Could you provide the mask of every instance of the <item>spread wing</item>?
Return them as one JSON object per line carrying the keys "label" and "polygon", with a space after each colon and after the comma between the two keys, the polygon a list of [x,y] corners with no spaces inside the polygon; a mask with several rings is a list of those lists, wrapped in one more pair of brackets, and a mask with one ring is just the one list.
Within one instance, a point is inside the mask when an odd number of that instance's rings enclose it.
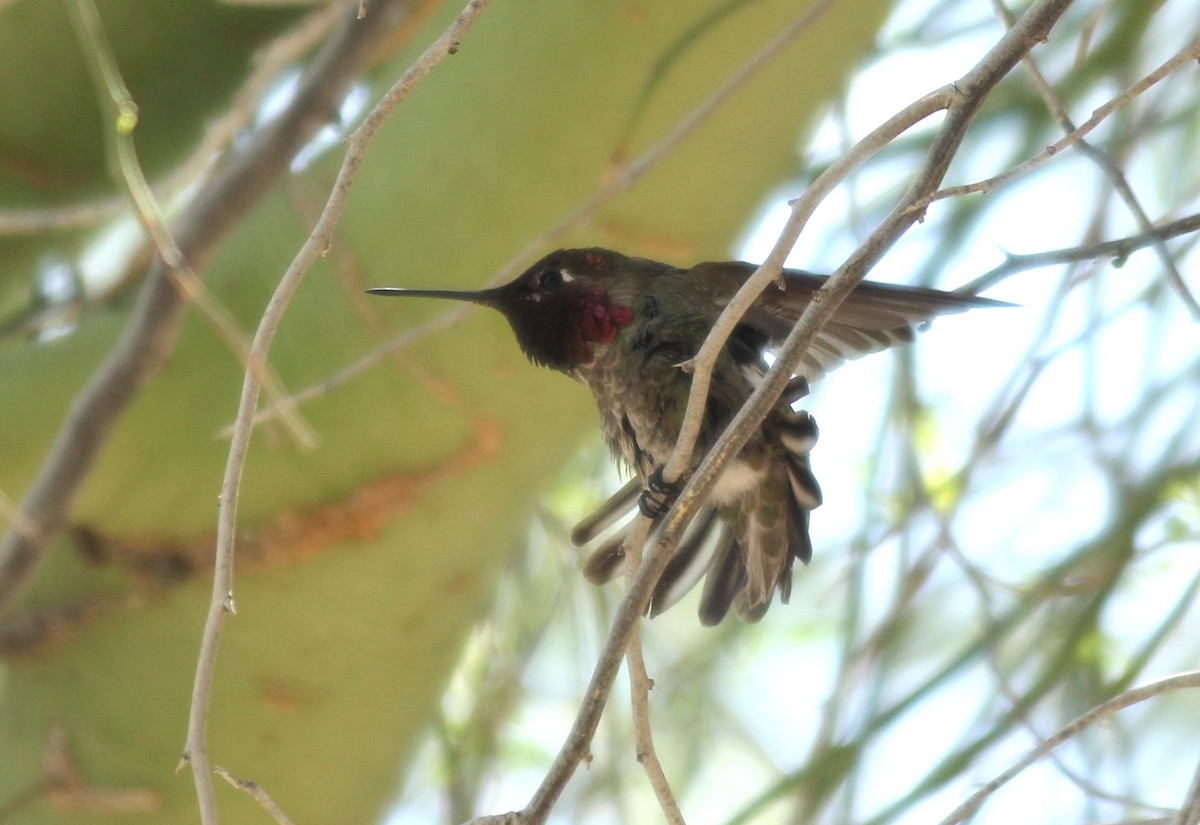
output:
{"label": "spread wing", "polygon": [[[789,517],[788,558],[770,585],[766,600],[752,603],[747,600],[747,555],[729,521],[739,516],[735,507],[721,513],[710,500],[686,531],[679,549],[667,566],[652,595],[649,611],[651,617],[666,610],[706,575],[699,611],[703,625],[717,625],[733,605],[747,622],[760,619],[777,589],[783,602],[790,592],[792,561],[807,563],[813,551],[808,534],[809,512],[821,503],[820,489],[810,468],[808,454],[817,436],[816,425],[806,413],[793,411],[792,404],[806,392],[807,384],[845,361],[910,340],[935,317],[976,307],[1005,306],[1002,302],[924,288],[863,282],[844,301],[814,341],[774,415],[775,436],[786,451]],[[782,343],[827,278],[796,270],[785,270],[782,288],[769,285],[732,335],[727,350],[752,381],[763,376],[762,352]],[[594,548],[584,569],[588,579],[598,585],[616,576],[624,566],[623,543],[632,522],[619,523],[633,511],[642,480],[635,478],[572,532],[572,542]],[[708,289],[711,304],[718,312],[757,268],[750,263],[704,263],[690,270],[661,270],[655,277],[692,278],[687,289]]]}
{"label": "spread wing", "polygon": [[[800,372],[810,381],[816,380],[845,361],[913,340],[917,331],[926,327],[933,318],[978,307],[1010,306],[1000,301],[920,287],[893,285],[867,281],[860,284],[846,299],[814,340],[803,360]],[[783,288],[770,284],[743,318],[739,332],[743,338],[758,339],[766,350],[783,342],[815,294],[829,278],[798,270],[784,270]],[[711,283],[713,305],[723,307],[756,269],[755,265],[742,262],[702,263],[688,273],[702,283]]]}

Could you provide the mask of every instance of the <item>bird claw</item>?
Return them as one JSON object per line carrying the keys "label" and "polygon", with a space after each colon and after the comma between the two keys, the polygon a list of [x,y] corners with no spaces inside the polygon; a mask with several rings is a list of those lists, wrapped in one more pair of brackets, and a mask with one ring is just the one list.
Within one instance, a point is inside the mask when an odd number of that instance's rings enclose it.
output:
{"label": "bird claw", "polygon": [[652,520],[657,519],[663,515],[674,502],[683,486],[682,480],[671,483],[664,481],[661,467],[653,472],[646,483],[646,487],[638,497],[638,507],[641,513]]}

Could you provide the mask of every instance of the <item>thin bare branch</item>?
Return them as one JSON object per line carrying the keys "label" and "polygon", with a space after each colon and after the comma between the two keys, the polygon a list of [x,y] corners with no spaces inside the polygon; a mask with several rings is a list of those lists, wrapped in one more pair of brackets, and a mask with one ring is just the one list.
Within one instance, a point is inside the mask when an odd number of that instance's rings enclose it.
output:
{"label": "thin bare branch", "polygon": [[1198,763],[1192,782],[1187,792],[1184,800],[1174,820],[1172,825],[1197,825],[1200,821],[1200,763]]}
{"label": "thin bare branch", "polygon": [[[540,825],[546,821],[554,805],[579,764],[589,752],[590,745],[627,647],[633,628],[640,619],[641,612],[625,608],[631,600],[628,592],[617,614],[593,672],[575,719],[562,747],[527,806],[517,816],[521,825]],[[626,548],[640,548],[644,546],[649,532],[650,520],[640,516],[632,528],[625,544]],[[486,820],[472,820],[471,825],[481,825]]]}
{"label": "thin bare branch", "polygon": [[[218,817],[207,753],[207,719],[220,634],[227,614],[233,611],[233,568],[239,486],[253,428],[252,420],[261,386],[255,369],[247,369],[224,477],[218,511],[217,543],[213,589],[197,663],[183,762],[191,764],[197,791],[203,825],[217,825]],[[251,348],[251,363],[263,364],[289,301],[318,256],[327,248],[367,150],[383,123],[416,85],[445,58],[458,50],[461,41],[491,0],[471,0],[456,20],[386,92],[348,139],[344,159],[320,219],[282,277],[263,314]],[[380,11],[377,7],[367,19],[379,19]]]}
{"label": "thin bare branch", "polygon": [[0,522],[6,524],[8,528],[29,540],[38,540],[38,527],[4,491],[0,489]]}
{"label": "thin bare branch", "polygon": [[969,184],[943,188],[913,204],[912,209],[923,213],[927,206],[938,200],[968,194],[989,192],[1036,169],[1065,149],[1075,144],[1101,124],[1112,114],[1128,104],[1152,86],[1200,57],[1200,34],[1182,49],[1156,69],[1094,111],[1088,120],[1033,157],[1001,174]]}
{"label": "thin bare branch", "polygon": [[[965,134],[966,128],[987,94],[1035,44],[1047,38],[1049,29],[1069,4],[1069,0],[1041,0],[1031,6],[980,63],[953,85],[954,95],[945,120],[928,153],[924,166],[918,172],[903,199],[857,251],[847,260],[814,297],[790,335],[777,352],[777,359],[760,385],[689,480],[674,506],[663,520],[656,547],[646,553],[647,578],[642,598],[648,598],[652,584],[662,572],[687,523],[716,483],[722,467],[743,446],[783,390],[811,342],[841,302],[865,276],[870,267],[918,217],[912,206],[935,190]],[[684,468],[690,452],[682,437],[671,459],[677,473]],[[782,266],[781,246],[790,245],[786,232],[768,260],[774,266]],[[765,266],[742,288],[745,292],[762,273]],[[806,216],[801,211],[795,222],[802,223]],[[668,480],[679,477],[663,473]],[[696,400],[700,407],[706,395]],[[689,401],[689,416],[695,414]],[[921,100],[913,107],[920,112]],[[799,203],[792,214],[797,216]]]}
{"label": "thin bare branch", "polygon": [[1200,214],[1195,214],[1152,228],[1145,232],[1114,240],[1025,254],[1006,253],[1004,262],[963,286],[960,291],[969,294],[982,292],[1014,274],[1036,268],[1076,262],[1110,258],[1119,264],[1124,262],[1131,253],[1171,238],[1194,232],[1200,231]]}
{"label": "thin bare branch", "polygon": [[921,98],[888,120],[853,147],[816,179],[800,198],[793,201],[791,214],[777,242],[766,259],[733,297],[723,311],[691,364],[694,373],[687,410],[675,449],[664,470],[664,477],[669,483],[678,480],[691,465],[706,406],[712,373],[717,360],[733,330],[767,285],[780,277],[784,262],[810,217],[829,193],[855,170],[898,136],[933,113],[948,108],[953,101],[953,88],[947,87]]}
{"label": "thin bare branch", "polygon": [[[125,85],[106,38],[93,0],[74,0],[72,7],[79,40],[89,60],[110,128],[105,130],[105,142],[111,174],[126,190],[140,224],[187,299],[196,305],[245,368],[253,366],[248,359],[249,341],[232,316],[208,290],[187,261],[166,224],[161,210],[143,174],[132,138],[137,121],[137,107]],[[293,407],[284,406],[281,414],[288,431],[303,448],[312,449],[316,444],[316,435]],[[278,378],[268,364],[255,366],[272,397],[280,399],[286,395]]]}
{"label": "thin bare branch", "polygon": [[[642,765],[666,821],[672,825],[685,825],[685,821],[655,748],[650,717],[649,696],[654,684],[646,669],[639,625],[635,623],[625,656],[630,685],[634,745],[638,762]],[[627,586],[632,580],[641,562],[641,545],[626,543],[625,577]]]}
{"label": "thin bare branch", "polygon": [[686,825],[683,816],[654,746],[649,707],[649,693],[654,685],[646,670],[639,630],[636,624],[626,654],[626,660],[630,682],[635,749],[638,761],[642,765],[662,811],[665,821],[673,825]]}
{"label": "thin bare branch", "polygon": [[1040,743],[1004,772],[986,783],[942,821],[939,825],[954,825],[967,819],[993,794],[1028,767],[1062,744],[1096,723],[1107,719],[1123,709],[1174,690],[1200,688],[1200,671],[1194,671],[1166,678],[1122,693],[1096,707],[1069,723]]}
{"label": "thin bare branch", "polygon": [[[1116,192],[1126,204],[1142,233],[1151,232],[1152,223],[1132,188],[1125,174],[1108,154],[1081,137],[1076,144],[1077,149],[1096,164],[1110,180]],[[1036,91],[1046,104],[1053,117],[1068,134],[1077,130],[1062,101],[1040,70],[1032,55],[1027,55],[1022,61]],[[1152,244],[1162,264],[1167,281],[1176,291],[1195,319],[1200,320],[1200,305],[1187,287],[1169,251],[1160,239],[1154,238]],[[1013,15],[1001,0],[994,0],[995,7],[1008,26],[1012,24]],[[1200,48],[1200,36],[1192,44],[1193,49]]]}
{"label": "thin bare branch", "polygon": [[[150,190],[158,197],[169,201],[185,187],[195,185],[212,167],[215,158],[228,147],[234,134],[246,127],[260,103],[264,93],[283,71],[324,39],[342,14],[338,3],[328,2],[261,48],[251,59],[252,70],[223,114],[209,126],[201,143],[166,181]],[[48,208],[0,210],[0,236],[56,232],[90,227],[119,217],[129,210],[128,196],[115,196],[90,202]]]}
{"label": "thin bare branch", "polygon": [[[455,325],[468,316],[472,305],[461,304],[429,321],[395,336],[363,357],[322,381],[298,391],[285,399],[288,404],[301,405],[324,395],[348,383],[356,377],[379,363],[386,357],[403,351],[437,332]],[[280,404],[274,403],[257,410],[252,421],[256,425],[276,419],[281,415]],[[218,436],[228,438],[234,433],[232,423],[218,431]]]}
{"label": "thin bare branch", "polygon": [[[49,542],[65,525],[71,501],[122,413],[141,387],[157,375],[175,344],[188,305],[170,275],[170,269],[160,256],[151,265],[125,327],[113,349],[80,392],[21,506],[26,519],[38,528],[32,536],[9,530],[0,541],[0,614],[11,607],[35,573]],[[180,213],[172,230],[180,250],[196,271],[201,271],[219,242],[287,169],[291,157],[325,124],[329,112],[335,110],[349,84],[397,15],[376,14],[357,22],[352,12],[313,60],[299,82],[296,95],[280,115],[232,153]],[[379,0],[381,5],[403,10],[403,0]]]}
{"label": "thin bare branch", "polygon": [[260,785],[254,781],[241,779],[234,776],[221,766],[215,766],[214,772],[234,787],[245,792],[250,796],[280,825],[293,825],[292,821],[272,799]]}
{"label": "thin bare branch", "polygon": [[76,229],[95,225],[123,214],[128,207],[128,199],[122,195],[89,202],[57,207],[0,210],[0,236],[16,236]]}

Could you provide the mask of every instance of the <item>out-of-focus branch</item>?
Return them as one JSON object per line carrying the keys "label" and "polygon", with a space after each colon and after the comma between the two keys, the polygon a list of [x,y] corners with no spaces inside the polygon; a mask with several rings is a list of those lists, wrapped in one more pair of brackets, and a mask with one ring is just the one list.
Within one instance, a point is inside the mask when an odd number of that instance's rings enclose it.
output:
{"label": "out-of-focus branch", "polygon": [[1101,704],[1074,720],[1040,743],[1011,767],[985,784],[942,821],[939,825],[954,825],[965,820],[981,806],[985,800],[1025,769],[1062,744],[1096,723],[1107,719],[1120,710],[1174,690],[1200,688],[1200,672],[1189,672],[1164,679],[1139,688],[1129,690]]}
{"label": "out-of-focus branch", "polygon": [[[223,114],[209,125],[200,144],[182,164],[170,174],[165,182],[153,190],[161,198],[170,199],[185,187],[197,184],[219,154],[227,149],[233,135],[246,127],[265,91],[281,72],[325,39],[342,12],[337,3],[329,3],[312,13],[259,49],[251,58],[252,70]],[[0,236],[17,236],[85,228],[116,218],[127,211],[129,204],[127,196],[119,195],[88,202],[40,208],[0,210]]]}
{"label": "out-of-focus branch", "polygon": [[[328,247],[366,153],[366,149],[391,113],[416,85],[446,57],[457,52],[461,41],[491,0],[470,0],[457,19],[386,92],[348,139],[345,157],[319,220],[282,277],[264,311],[251,348],[219,500],[213,589],[200,646],[190,708],[186,742],[180,765],[191,764],[203,825],[215,825],[219,820],[207,750],[207,720],[220,635],[226,616],[235,611],[232,587],[237,510],[241,478],[253,428],[253,414],[257,405],[261,384],[256,366],[264,364],[276,331],[290,301],[310,267]],[[378,20],[383,10],[378,5],[371,8],[367,20]]]}
{"label": "out-of-focus branch", "polygon": [[[246,369],[249,365],[249,340],[226,308],[209,292],[180,249],[144,176],[132,137],[138,118],[137,107],[124,83],[109,45],[93,0],[74,0],[71,7],[79,41],[88,59],[101,101],[101,107],[106,113],[104,135],[110,173],[116,183],[124,186],[140,224],[181,291],[189,301],[195,304]],[[312,449],[316,446],[317,436],[292,407],[285,407],[284,418],[287,430],[303,448]],[[282,398],[285,394],[281,382],[267,363],[258,368],[273,398]]]}
{"label": "out-of-focus branch", "polygon": [[233,776],[229,771],[220,766],[215,766],[214,772],[234,787],[245,792],[250,796],[280,825],[293,825],[292,821],[286,814],[258,783]]}
{"label": "out-of-focus branch", "polygon": [[1177,813],[1172,825],[1197,825],[1200,821],[1200,764],[1198,764],[1197,769],[1185,798]]}
{"label": "out-of-focus branch", "polygon": [[[1142,233],[1148,233],[1152,227],[1152,222],[1133,190],[1126,175],[1112,157],[1081,136],[1076,145],[1077,149],[1096,164],[1111,181],[1114,190],[1126,204]],[[1042,73],[1032,55],[1027,55],[1022,61],[1037,92],[1045,102],[1051,114],[1068,134],[1076,131],[1077,127],[1067,112],[1062,101]],[[1200,320],[1200,305],[1188,289],[1171,256],[1165,245],[1160,239],[1154,238],[1152,244],[1161,261],[1167,281],[1177,292],[1195,319]],[[1013,15],[1001,0],[994,0],[998,12],[1008,25],[1012,25]],[[1200,36],[1196,36],[1181,53],[1200,57]]]}
{"label": "out-of-focus branch", "polygon": [[[49,543],[64,526],[72,500],[122,413],[141,388],[159,373],[176,340],[188,305],[170,276],[170,269],[160,257],[151,264],[124,330],[111,352],[75,399],[63,425],[22,504],[23,522],[33,526],[33,532],[9,530],[0,541],[0,613],[10,608],[32,579]],[[291,157],[324,125],[380,41],[408,5],[402,0],[378,0],[365,20],[358,21],[351,9],[308,67],[290,104],[243,146],[232,151],[209,181],[180,212],[172,230],[181,253],[200,272],[220,241],[287,170]]]}
{"label": "out-of-focus branch", "polygon": [[1200,231],[1200,214],[1195,214],[1152,228],[1145,232],[1114,240],[1025,254],[1006,253],[1004,262],[962,287],[961,291],[968,294],[982,292],[1013,274],[1036,268],[1076,262],[1110,258],[1119,263],[1124,261],[1132,252],[1154,245],[1168,239],[1194,232]]}

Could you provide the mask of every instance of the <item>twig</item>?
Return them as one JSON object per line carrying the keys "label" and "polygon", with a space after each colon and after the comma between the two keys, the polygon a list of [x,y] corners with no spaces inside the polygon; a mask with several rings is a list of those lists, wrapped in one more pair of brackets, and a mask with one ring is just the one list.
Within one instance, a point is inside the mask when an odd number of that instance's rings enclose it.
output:
{"label": "twig", "polygon": [[[891,698],[884,710],[870,714],[853,738],[843,738],[833,752],[847,759],[867,751],[870,743],[912,709],[944,688],[953,676],[963,674],[987,653],[988,647],[1001,643],[1006,637],[1015,637],[1024,623],[1056,593],[1062,584],[1093,563],[1114,539],[1110,536],[1078,546],[1068,557],[1055,563],[1024,588],[1025,592],[1042,596],[1018,599],[997,616],[987,637],[978,636],[900,697]],[[1091,629],[1099,608],[1092,606],[1067,626],[1055,626],[1055,662],[1045,668],[1035,684],[1025,690],[1021,703],[1029,709],[1052,690],[1063,687],[1063,668],[1077,668],[1076,647]],[[808,788],[815,775],[829,771],[818,758],[808,760],[805,767],[771,785],[730,821],[728,825],[749,825],[773,802]],[[921,781],[902,799],[874,812],[869,818],[859,816],[854,821],[878,824],[896,821],[902,812],[950,779],[948,772],[942,771],[932,780]],[[1016,715],[1009,710],[1002,721],[942,760],[962,766],[969,765],[987,748],[1009,732]],[[1116,518],[1124,525],[1140,524],[1152,510],[1168,480],[1159,479],[1129,495],[1130,512]],[[1177,469],[1175,478],[1195,475],[1195,460]],[[1111,589],[1118,574],[1110,572],[1100,586]]]}
{"label": "twig", "polygon": [[[1110,180],[1114,189],[1125,203],[1141,231],[1145,233],[1151,230],[1152,222],[1136,196],[1126,176],[1109,155],[1081,137],[1076,145],[1077,149],[1096,164]],[[1036,90],[1046,104],[1052,115],[1068,134],[1077,129],[1061,100],[1044,76],[1032,56],[1028,54],[1022,61]],[[1176,291],[1195,319],[1200,320],[1200,306],[1187,287],[1170,253],[1162,241],[1156,238],[1152,242],[1162,264],[1167,281]],[[1012,25],[1013,14],[1001,0],[993,0],[998,12],[1007,25]],[[1190,45],[1194,54],[1200,48],[1200,35]]]}
{"label": "twig", "polygon": [[665,774],[654,745],[649,712],[649,692],[654,686],[646,671],[639,629],[639,625],[635,624],[625,655],[630,682],[634,739],[637,758],[644,770],[661,808],[666,821],[672,825],[685,825],[685,821]]}
{"label": "twig", "polygon": [[1183,802],[1172,825],[1197,825],[1200,821],[1200,764],[1198,764],[1191,784]]}
{"label": "twig", "polygon": [[[988,630],[980,636],[986,652],[984,659],[1001,695],[1005,698],[1012,712],[1011,716],[1037,741],[1042,741],[1045,737],[1032,717],[1018,690],[1005,673],[1000,662],[1000,653],[995,642],[999,635],[996,631],[999,625],[997,617],[993,612],[993,599],[984,574],[966,555],[951,537],[949,523],[952,513],[947,513],[939,518],[942,535],[940,539],[949,549],[949,556],[959,567],[974,590],[979,603],[980,621]],[[1055,768],[1090,797],[1115,801],[1127,806],[1139,804],[1137,800],[1109,793],[1071,768],[1065,760],[1055,755],[1051,755]],[[972,455],[971,462],[972,466],[977,455]]]}
{"label": "twig", "polygon": [[1150,684],[1124,692],[1101,704],[1069,723],[1039,744],[1012,766],[984,785],[942,821],[939,825],[954,825],[965,820],[973,813],[994,793],[1025,769],[1062,744],[1099,721],[1106,719],[1123,709],[1168,692],[1181,689],[1200,688],[1200,671],[1193,671],[1166,678]]}
{"label": "twig", "polygon": [[[269,84],[300,56],[321,42],[342,13],[337,3],[326,3],[287,31],[274,38],[253,55],[251,62],[254,68],[220,118],[209,126],[201,143],[168,179],[166,183],[151,190],[160,194],[175,193],[185,186],[194,185],[220,152],[227,147],[233,135],[249,121]],[[128,196],[116,196],[89,202],[44,208],[0,210],[0,235],[26,235],[84,228],[121,216],[129,206]]]}
{"label": "twig", "polygon": [[914,203],[912,209],[923,212],[926,207],[935,201],[967,194],[988,192],[1030,172],[1077,142],[1103,122],[1109,115],[1126,105],[1155,84],[1200,56],[1200,34],[1186,46],[1156,69],[1094,111],[1091,117],[1077,128],[1023,163],[1001,174],[973,183],[941,189]]}
{"label": "twig", "polygon": [[[110,128],[104,130],[106,150],[110,172],[117,182],[124,185],[138,219],[181,292],[198,307],[245,368],[250,366],[248,340],[232,316],[206,288],[183,254],[163,218],[161,210],[143,174],[132,138],[138,120],[137,107],[124,83],[109,45],[93,0],[74,0],[72,5],[78,38],[88,59]],[[302,447],[310,450],[316,446],[316,435],[294,408],[286,405],[280,411],[287,429]],[[277,377],[267,364],[256,366],[272,397],[282,398],[286,395]]]}
{"label": "twig", "polygon": [[[666,820],[671,825],[685,825],[684,819],[654,746],[649,707],[649,693],[654,684],[646,671],[639,624],[635,622],[625,654],[630,686],[634,744],[637,760],[641,764]],[[625,545],[625,578],[627,587],[632,581],[641,562],[642,543],[635,544],[627,541]]]}
{"label": "twig", "polygon": [[63,206],[42,208],[0,210],[0,236],[17,236],[76,229],[93,225],[120,216],[128,206],[128,199],[122,195],[94,201]]}
{"label": "twig", "polygon": [[[241,476],[253,427],[252,420],[261,385],[254,369],[247,369],[220,496],[213,589],[199,653],[182,764],[190,762],[197,789],[203,825],[216,825],[218,817],[207,756],[207,721],[217,649],[226,614],[233,611],[232,579],[238,496]],[[470,0],[458,18],[387,91],[347,141],[346,153],[321,217],[283,276],[263,314],[251,348],[251,363],[263,363],[277,328],[291,298],[309,268],[328,246],[370,142],[396,107],[423,78],[446,57],[457,52],[461,40],[491,0]],[[367,19],[376,20],[383,16],[377,7]]]}
{"label": "twig", "polygon": [[931,114],[949,107],[953,99],[953,88],[945,87],[918,100],[874,130],[823,172],[792,206],[792,212],[777,242],[765,260],[734,296],[719,317],[691,364],[694,373],[686,413],[675,448],[664,470],[664,478],[669,482],[678,481],[691,465],[706,406],[712,371],[720,354],[733,330],[767,285],[780,277],[784,262],[808,220],[825,197],[851,173],[899,135]]}
{"label": "twig", "polygon": [[179,189],[201,179],[212,164],[212,159],[228,148],[238,133],[246,129],[261,108],[264,98],[283,73],[296,66],[297,61],[324,41],[332,30],[344,17],[344,7],[339,2],[326,2],[301,19],[292,27],[262,46],[251,57],[251,71],[219,117],[210,122],[199,145],[168,179],[170,188]]}
{"label": "twig", "polygon": [[[953,85],[953,95],[945,119],[927,155],[926,160],[900,203],[818,292],[777,354],[777,358],[762,382],[691,477],[680,496],[663,521],[656,547],[648,553],[645,565],[655,577],[661,573],[690,518],[714,486],[725,461],[738,452],[777,399],[815,335],[879,257],[918,219],[912,206],[935,190],[964,136],[966,129],[988,92],[1010,71],[1022,55],[1047,36],[1050,28],[1065,9],[1070,0],[1038,0],[973,69]],[[739,293],[748,292],[756,279],[767,281],[775,271],[763,272],[768,264],[779,266],[784,256],[779,250],[788,239],[786,231],[764,265]],[[684,470],[692,450],[682,437],[671,459],[678,472]],[[909,107],[910,117],[943,100],[941,94],[932,95]],[[790,223],[803,223],[808,203],[796,202]],[[689,417],[700,414],[691,408],[701,407],[706,395],[689,402]],[[889,126],[901,132],[903,123],[895,117],[877,131]],[[652,582],[645,582],[643,597],[648,598]],[[722,316],[735,311],[737,297]],[[825,173],[834,173],[839,163]],[[679,477],[664,473],[668,480]]]}
{"label": "twig", "polygon": [[271,798],[262,787],[253,781],[240,779],[234,776],[221,766],[215,766],[213,770],[219,776],[224,779],[231,785],[243,791],[249,795],[280,825],[293,825],[292,821],[287,816]]}
{"label": "twig", "polygon": [[[330,2],[317,9],[289,30],[274,38],[254,54],[251,61],[254,68],[220,118],[209,126],[201,143],[157,191],[161,193],[176,193],[185,186],[194,184],[212,164],[214,157],[228,145],[233,135],[250,120],[265,90],[281,71],[322,40],[342,13],[338,4]],[[25,235],[83,228],[120,216],[128,208],[128,197],[118,196],[90,202],[47,208],[0,210],[0,235]]]}
{"label": "twig", "polygon": [[[579,764],[586,756],[620,664],[625,654],[632,629],[640,619],[642,611],[631,608],[631,594],[628,590],[626,596],[615,616],[606,641],[602,649],[575,719],[562,747],[530,801],[519,813],[513,814],[522,825],[540,825],[546,821],[552,808]],[[625,547],[644,547],[649,531],[649,519],[639,515],[632,526]],[[472,820],[470,825],[483,825],[494,818],[486,817]]]}
{"label": "twig", "polygon": [[[6,611],[21,594],[36,571],[50,541],[64,526],[71,501],[111,431],[138,390],[159,373],[178,337],[187,304],[173,282],[165,262],[160,257],[151,264],[119,340],[73,402],[67,418],[21,505],[26,519],[37,528],[32,536],[9,530],[0,541],[0,614]],[[200,270],[219,242],[287,169],[291,158],[325,122],[395,15],[380,13],[358,23],[351,14],[312,61],[298,85],[296,96],[276,119],[259,130],[245,145],[237,148],[181,213],[173,228],[178,247],[195,269]],[[378,0],[382,4],[404,9],[401,0]]]}
{"label": "twig", "polygon": [[0,523],[7,524],[8,528],[30,540],[38,540],[38,527],[3,490],[0,490]]}
{"label": "twig", "polygon": [[[427,322],[395,336],[363,357],[322,381],[292,394],[287,400],[292,405],[304,404],[350,382],[354,378],[379,363],[385,357],[399,352],[441,330],[453,326],[466,318],[473,304],[461,304]],[[281,413],[279,404],[270,404],[255,412],[253,422],[256,426],[279,417]],[[219,430],[217,435],[226,439],[232,435],[234,427],[232,423]]]}
{"label": "twig", "polygon": [[1015,273],[1041,267],[1110,257],[1121,263],[1133,252],[1164,240],[1200,230],[1200,214],[1195,214],[1152,228],[1145,232],[1115,240],[1026,254],[1005,253],[1005,261],[962,287],[960,291],[971,294],[983,291]]}

